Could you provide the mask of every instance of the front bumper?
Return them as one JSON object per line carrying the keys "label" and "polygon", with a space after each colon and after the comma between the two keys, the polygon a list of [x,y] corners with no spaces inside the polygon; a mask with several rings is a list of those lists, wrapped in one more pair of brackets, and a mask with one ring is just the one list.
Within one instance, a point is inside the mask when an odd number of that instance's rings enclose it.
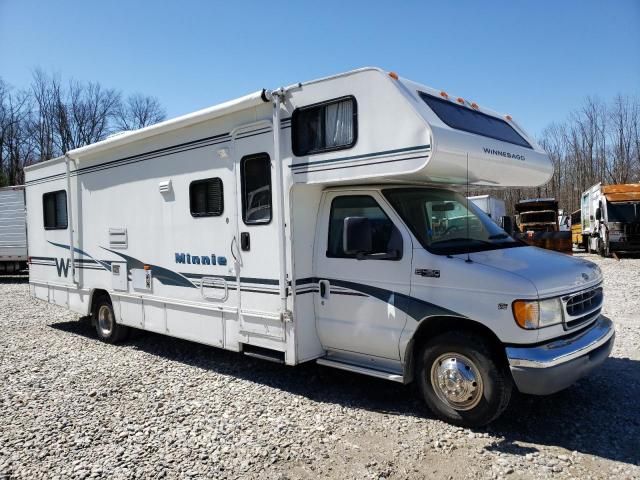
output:
{"label": "front bumper", "polygon": [[594,324],[576,334],[533,347],[506,347],[506,353],[514,381],[519,391],[526,394],[545,395],[554,393],[568,387],[597,367],[609,356],[613,346],[615,335],[613,323],[608,318],[600,316]]}
{"label": "front bumper", "polygon": [[640,252],[640,241],[629,242],[631,241],[619,242],[609,241],[609,250],[612,252]]}

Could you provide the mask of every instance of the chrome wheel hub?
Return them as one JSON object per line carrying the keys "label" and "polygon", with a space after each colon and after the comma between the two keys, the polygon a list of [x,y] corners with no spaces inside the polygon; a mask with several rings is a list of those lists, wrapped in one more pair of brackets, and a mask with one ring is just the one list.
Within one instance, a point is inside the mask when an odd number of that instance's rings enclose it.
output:
{"label": "chrome wheel hub", "polygon": [[111,310],[107,305],[102,305],[98,312],[98,327],[101,334],[105,337],[109,337],[112,332],[114,324],[113,315]]}
{"label": "chrome wheel hub", "polygon": [[431,367],[431,384],[439,399],[456,410],[469,410],[476,406],[482,397],[483,385],[481,376],[477,368],[471,360],[465,356],[458,353],[447,353],[438,357]]}

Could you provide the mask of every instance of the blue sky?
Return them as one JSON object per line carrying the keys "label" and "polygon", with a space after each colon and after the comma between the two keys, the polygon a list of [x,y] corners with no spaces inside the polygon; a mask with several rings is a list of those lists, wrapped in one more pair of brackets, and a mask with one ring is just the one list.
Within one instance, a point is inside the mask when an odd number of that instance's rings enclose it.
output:
{"label": "blue sky", "polygon": [[0,77],[17,88],[26,87],[36,66],[61,75],[63,79],[96,80],[129,93],[141,92],[157,96],[172,117],[267,87],[271,88],[369,65],[397,71],[400,75],[513,115],[525,128],[537,135],[552,121],[561,121],[590,94],[606,100],[618,93],[640,96],[640,0],[580,1],[405,1],[373,2],[347,1],[281,2],[145,1],[0,0]]}

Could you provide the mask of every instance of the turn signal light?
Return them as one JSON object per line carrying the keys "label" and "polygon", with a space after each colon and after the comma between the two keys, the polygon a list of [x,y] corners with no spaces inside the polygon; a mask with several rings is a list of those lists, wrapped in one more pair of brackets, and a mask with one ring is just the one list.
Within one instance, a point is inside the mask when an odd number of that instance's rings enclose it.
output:
{"label": "turn signal light", "polygon": [[513,314],[517,324],[524,329],[534,329],[538,328],[539,318],[539,306],[537,301],[516,300],[513,304]]}

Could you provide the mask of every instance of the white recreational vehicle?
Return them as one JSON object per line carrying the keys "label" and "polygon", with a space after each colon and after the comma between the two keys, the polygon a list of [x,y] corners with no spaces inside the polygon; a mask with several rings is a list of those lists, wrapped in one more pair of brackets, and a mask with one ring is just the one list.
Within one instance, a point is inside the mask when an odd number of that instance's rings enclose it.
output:
{"label": "white recreational vehicle", "polygon": [[308,361],[403,383],[416,381],[427,404],[441,417],[460,424],[482,425],[497,417],[507,405],[513,386],[526,393],[545,394],[563,389],[605,360],[612,347],[614,332],[611,321],[601,316],[602,274],[592,263],[517,243],[452,188],[456,185],[533,186],[546,182],[553,171],[546,153],[509,117],[372,67],[255,94],[68,152],[65,156],[26,169],[32,295],[92,316],[99,338],[111,343],[123,338],[131,326],[293,365]]}
{"label": "white recreational vehicle", "polygon": [[0,187],[0,274],[9,274],[16,273],[26,268],[28,258],[27,255],[27,243],[25,197],[24,187],[19,186]]}

